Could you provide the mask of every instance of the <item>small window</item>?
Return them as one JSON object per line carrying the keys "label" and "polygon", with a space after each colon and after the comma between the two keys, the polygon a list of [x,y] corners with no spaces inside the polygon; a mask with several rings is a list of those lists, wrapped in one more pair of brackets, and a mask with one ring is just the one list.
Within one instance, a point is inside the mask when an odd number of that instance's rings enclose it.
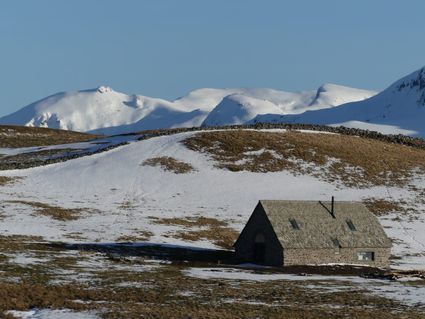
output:
{"label": "small window", "polygon": [[293,228],[294,229],[299,230],[300,228],[296,220],[294,219],[289,219],[290,222]]}
{"label": "small window", "polygon": [[340,248],[341,248],[341,246],[339,240],[336,238],[331,238],[332,241],[335,247]]}
{"label": "small window", "polygon": [[257,243],[265,243],[265,237],[262,233],[258,233],[255,237],[254,242]]}
{"label": "small window", "polygon": [[354,224],[351,219],[347,219],[346,222],[348,226],[351,231],[355,231],[357,230]]}
{"label": "small window", "polygon": [[373,252],[358,252],[357,256],[359,261],[374,261],[375,259],[375,253]]}

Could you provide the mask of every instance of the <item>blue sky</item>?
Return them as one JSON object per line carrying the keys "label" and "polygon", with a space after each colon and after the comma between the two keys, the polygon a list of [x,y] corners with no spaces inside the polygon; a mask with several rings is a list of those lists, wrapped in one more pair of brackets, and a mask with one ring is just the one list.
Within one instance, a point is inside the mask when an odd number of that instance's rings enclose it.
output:
{"label": "blue sky", "polygon": [[425,1],[421,0],[309,0],[286,1],[282,0],[150,0],[68,0],[1,0],[0,5],[0,115],[5,115],[31,102],[60,91],[94,88],[100,85],[108,85],[118,91],[172,99],[184,95],[190,90],[202,87],[266,87],[295,91],[316,88],[324,82],[328,82],[363,88],[382,89],[400,77],[425,65],[425,28],[424,23]]}

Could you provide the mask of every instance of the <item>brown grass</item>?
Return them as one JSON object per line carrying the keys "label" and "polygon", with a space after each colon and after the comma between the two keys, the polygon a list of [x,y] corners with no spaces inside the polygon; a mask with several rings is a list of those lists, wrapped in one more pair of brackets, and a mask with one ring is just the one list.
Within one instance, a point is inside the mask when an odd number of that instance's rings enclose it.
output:
{"label": "brown grass", "polygon": [[[0,312],[12,309],[23,310],[34,308],[50,308],[54,309],[67,308],[78,311],[97,310],[103,318],[168,318],[172,319],[203,318],[219,319],[234,318],[292,318],[296,319],[367,318],[385,319],[406,318],[424,319],[423,309],[403,306],[396,302],[379,297],[364,294],[356,289],[333,292],[305,287],[303,283],[287,281],[260,282],[229,280],[205,280],[188,277],[181,274],[177,266],[163,267],[160,271],[139,274],[122,271],[106,271],[99,274],[104,282],[103,286],[98,286],[94,283],[90,287],[76,284],[52,285],[26,282],[17,284],[7,283],[0,283]],[[119,283],[124,280],[140,283],[150,283],[139,288],[133,287],[112,287],[112,283]],[[191,292],[193,295],[182,295],[181,292]],[[331,281],[329,287],[333,286]]]}
{"label": "brown grass", "polygon": [[118,208],[124,210],[132,210],[136,207],[134,203],[130,200],[125,200],[125,201],[120,204],[119,204]]}
{"label": "brown grass", "polygon": [[[419,169],[422,173],[425,168],[425,150],[347,135],[302,133],[296,131],[278,132],[265,132],[242,130],[199,133],[185,140],[184,144],[191,150],[209,153],[217,162],[217,167],[233,171],[272,172],[288,170],[296,174],[309,174],[320,177],[328,181],[340,181],[349,186],[392,185],[404,185],[412,175],[414,170]],[[258,152],[257,154],[248,152]],[[329,158],[334,160],[329,162]],[[305,163],[309,164],[306,168]]]}
{"label": "brown grass", "polygon": [[147,166],[160,167],[164,170],[173,172],[176,174],[181,174],[188,173],[194,171],[194,170],[193,166],[189,164],[167,156],[162,156],[164,157],[157,157],[148,159],[143,162],[142,165]]}
{"label": "brown grass", "polygon": [[120,242],[139,242],[148,241],[154,234],[150,231],[145,230],[143,231],[138,231],[136,234],[132,235],[124,235],[117,238],[117,241]]}
{"label": "brown grass", "polygon": [[78,208],[80,209],[68,209],[56,206],[54,206],[44,203],[29,201],[25,201],[15,200],[13,201],[8,201],[9,203],[13,203],[27,205],[32,207],[36,209],[35,214],[47,216],[60,221],[70,221],[79,219],[84,209]]}
{"label": "brown grass", "polygon": [[402,207],[400,202],[386,200],[384,199],[369,198],[363,201],[367,208],[373,213],[378,216],[380,216],[388,214],[392,212],[403,212],[406,210]]}
{"label": "brown grass", "polygon": [[[425,319],[424,308],[417,306],[406,306],[395,301],[364,292],[360,285],[353,285],[341,290],[332,288],[339,285],[335,281],[323,279],[320,284],[314,280],[304,281],[255,281],[231,279],[200,279],[187,276],[183,271],[194,265],[169,264],[160,266],[150,271],[133,270],[131,266],[144,264],[144,259],[112,259],[95,252],[87,252],[77,255],[69,255],[63,251],[31,242],[38,237],[17,236],[1,237],[0,235],[0,250],[12,255],[15,248],[15,253],[45,254],[46,262],[37,266],[15,266],[5,262],[0,262],[0,318],[4,318],[6,310],[53,309],[71,309],[77,311],[98,311],[100,318],[165,318],[176,319],[199,318],[209,319],[244,318],[268,318],[273,319],[288,318],[301,319],[366,318],[385,319],[412,318]],[[80,275],[91,274],[90,280],[85,282],[77,281],[68,274],[72,273]],[[189,223],[172,219],[166,222],[182,225],[191,225],[197,219],[189,219]],[[201,224],[217,223],[213,220],[204,219]],[[80,260],[89,261],[83,268],[79,264]],[[51,283],[58,279],[64,284]],[[15,278],[18,282],[10,282],[10,278]],[[224,223],[218,220],[219,226]]]}
{"label": "brown grass", "polygon": [[[176,225],[185,227],[186,229],[172,233],[171,237],[182,239],[188,241],[192,241],[207,240],[211,241],[216,245],[223,248],[230,249],[237,238],[239,232],[228,226],[227,222],[213,218],[203,217],[190,217],[186,218],[172,218],[154,219],[154,223],[165,225]],[[195,227],[198,229],[189,229]]]}
{"label": "brown grass", "polygon": [[42,146],[72,143],[88,141],[100,136],[70,131],[44,128],[39,128],[16,126],[0,126],[0,147],[14,148],[23,147]]}
{"label": "brown grass", "polygon": [[83,305],[79,305],[71,300],[87,300],[94,299],[96,292],[83,289],[81,287],[68,285],[58,286],[51,286],[39,284],[33,284],[24,283],[20,284],[0,284],[0,310],[27,310],[35,307],[40,308],[63,308],[82,309],[87,308]]}
{"label": "brown grass", "polygon": [[31,250],[36,250],[38,249],[43,245],[39,244],[43,241],[42,237],[36,236],[13,235],[5,236],[0,234],[0,252],[5,253],[21,252],[25,252]]}
{"label": "brown grass", "polygon": [[20,177],[12,177],[4,176],[0,176],[0,186],[4,186],[13,184],[14,183],[20,179],[22,178]]}
{"label": "brown grass", "polygon": [[71,232],[63,235],[66,238],[79,241],[86,241],[88,240],[86,236],[81,232]]}

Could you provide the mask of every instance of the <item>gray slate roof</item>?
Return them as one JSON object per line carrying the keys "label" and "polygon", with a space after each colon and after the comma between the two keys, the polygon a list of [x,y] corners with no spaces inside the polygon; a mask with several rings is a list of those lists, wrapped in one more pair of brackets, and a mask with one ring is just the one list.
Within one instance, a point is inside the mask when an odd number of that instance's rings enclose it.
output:
{"label": "gray slate roof", "polygon": [[[335,218],[330,214],[331,202],[322,202],[329,210],[329,211],[317,201],[294,201],[272,200],[261,200],[260,204],[263,208],[274,229],[276,234],[284,249],[289,248],[295,249],[300,248],[337,248],[338,243],[341,248],[370,248],[391,247],[391,242],[385,233],[379,221],[362,203],[356,202],[335,202],[334,207],[334,212]],[[351,220],[357,230],[350,230],[346,220]],[[294,229],[289,220],[295,219],[300,229]]]}

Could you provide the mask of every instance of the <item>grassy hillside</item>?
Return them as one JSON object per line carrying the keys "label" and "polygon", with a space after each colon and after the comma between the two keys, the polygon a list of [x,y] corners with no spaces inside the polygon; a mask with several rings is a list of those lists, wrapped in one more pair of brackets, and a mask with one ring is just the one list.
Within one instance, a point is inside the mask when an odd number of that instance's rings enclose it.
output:
{"label": "grassy hillside", "polygon": [[44,128],[39,128],[19,126],[2,126],[0,128],[0,148],[12,148],[27,147],[42,146],[62,144],[81,142],[91,140],[99,136],[89,134],[70,131]]}
{"label": "grassy hillside", "polygon": [[310,174],[331,182],[340,181],[346,186],[365,187],[373,185],[405,185],[414,173],[425,172],[425,150],[421,148],[410,147],[378,140],[347,135],[323,133],[305,133],[297,131],[275,132],[244,130],[235,130],[231,131],[223,131],[205,132],[192,136],[183,142],[189,149],[210,155],[216,162],[216,167],[236,172],[240,171],[259,172],[263,173],[287,170],[300,175]]}
{"label": "grassy hillside", "polygon": [[[23,153],[29,149],[4,149],[3,161],[33,162],[39,157],[46,156],[53,165],[19,170],[3,170],[0,184],[0,317],[5,316],[8,310],[69,309],[76,311],[94,311],[101,318],[199,318],[283,318],[399,318],[401,312],[407,318],[424,318],[424,281],[419,280],[424,271],[425,223],[425,151],[420,140],[357,137],[353,133],[282,130],[233,130],[170,131],[111,137],[93,142],[68,145],[34,148],[36,154]],[[331,194],[338,200],[364,201],[378,217],[393,243],[391,266],[415,273],[406,281],[390,281],[353,277],[327,269],[332,276],[301,276],[281,273],[271,269],[244,270],[185,258],[194,252],[212,253],[213,249],[231,247],[259,199],[329,200]],[[58,155],[44,152],[58,151],[67,153],[82,152],[85,156],[59,163],[55,162]],[[185,256],[164,261],[164,251],[180,253],[184,250]],[[153,256],[141,253],[142,249],[159,251]],[[305,268],[296,273],[306,273]]]}

